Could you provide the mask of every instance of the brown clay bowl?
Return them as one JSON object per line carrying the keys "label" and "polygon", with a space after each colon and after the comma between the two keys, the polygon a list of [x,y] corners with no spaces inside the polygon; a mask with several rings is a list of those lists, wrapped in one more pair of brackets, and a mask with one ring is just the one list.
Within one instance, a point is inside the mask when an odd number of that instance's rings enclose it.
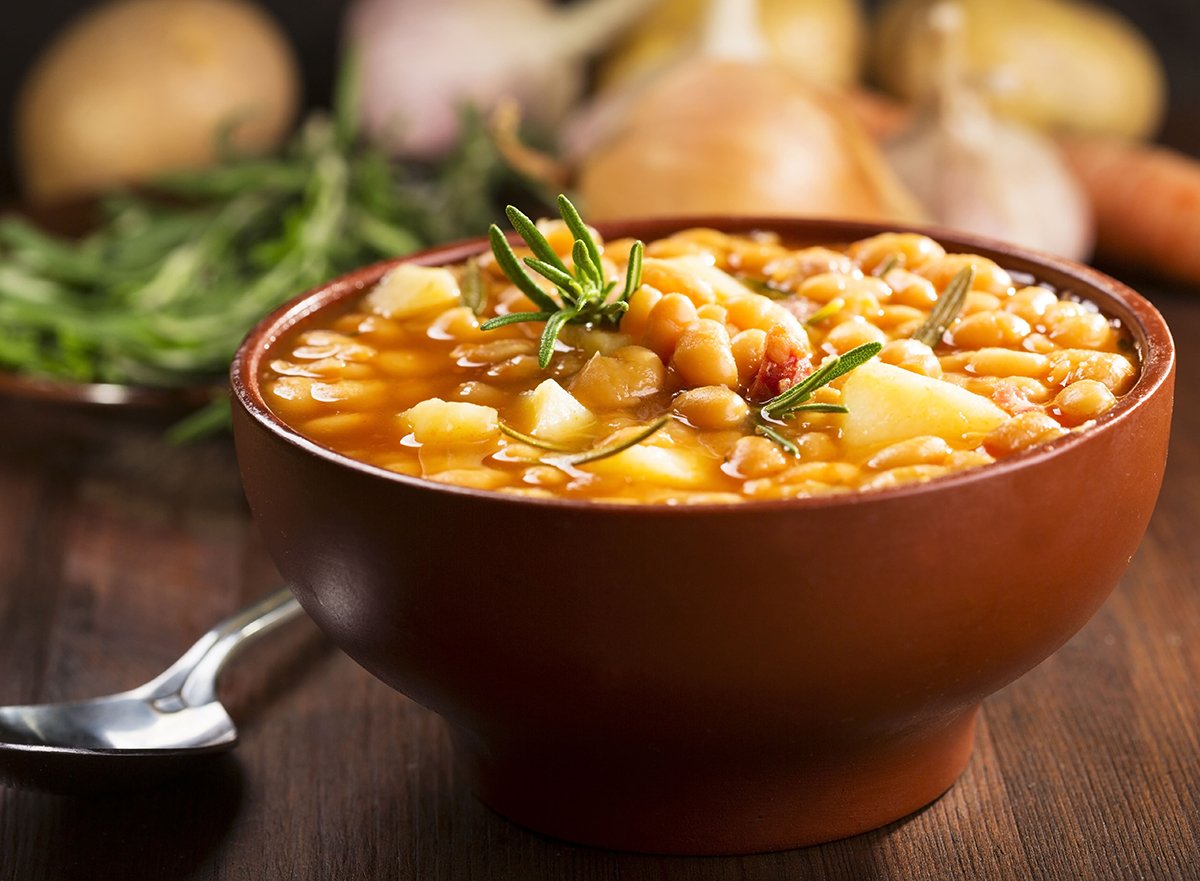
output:
{"label": "brown clay bowl", "polygon": [[[1077,264],[934,231],[948,249],[978,252],[1013,270],[1090,299],[1130,328],[1143,364],[1135,389],[1093,428],[989,466],[917,485],[864,494],[729,506],[616,506],[522,498],[433,484],[357,463],[301,437],[267,410],[258,374],[279,334],[371,286],[391,264],[368,267],[308,293],[263,320],[249,335],[232,367],[236,443],[248,500],[274,559],[307,611],[340,647],[372,673],[444,717],[478,796],[499,812],[546,835],[622,850],[697,854],[766,851],[826,841],[876,828],[926,805],[951,786],[968,761],[980,701],[1048,657],[1086,622],[1116,585],[1143,535],[1162,481],[1171,411],[1174,351],[1169,331],[1153,306],[1122,284]],[[776,230],[793,243],[846,242],[883,230],[875,225],[823,221],[711,218],[606,225],[602,233],[652,238],[685,226]],[[425,265],[457,261],[486,247],[479,241],[442,248],[410,258]]]}

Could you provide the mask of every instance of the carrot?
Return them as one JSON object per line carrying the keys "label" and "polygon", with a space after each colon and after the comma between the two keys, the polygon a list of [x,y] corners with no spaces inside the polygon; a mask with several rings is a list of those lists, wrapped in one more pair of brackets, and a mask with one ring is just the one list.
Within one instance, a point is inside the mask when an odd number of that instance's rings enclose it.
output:
{"label": "carrot", "polygon": [[1193,285],[1200,285],[1200,161],[1168,148],[1141,143],[1099,137],[1063,139],[1061,143],[1065,160],[1083,184],[1093,207],[1097,229],[1097,256],[1152,272],[1158,275]]}

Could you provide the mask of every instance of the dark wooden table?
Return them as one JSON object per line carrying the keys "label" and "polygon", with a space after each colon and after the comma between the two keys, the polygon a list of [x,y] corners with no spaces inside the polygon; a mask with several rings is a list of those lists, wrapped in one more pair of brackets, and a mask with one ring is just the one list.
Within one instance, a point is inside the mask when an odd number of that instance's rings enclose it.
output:
{"label": "dark wooden table", "polygon": [[[1200,291],[1150,291],[1173,327],[1180,350],[1175,425],[1165,486],[1144,543],[1114,595],[1088,626],[1052,658],[986,703],[972,762],[956,786],[927,810],[873,833],[805,850],[740,858],[659,858],[598,851],[544,839],[497,817],[468,794],[456,773],[439,719],[379,683],[328,644],[307,621],[242,656],[222,687],[244,738],[235,753],[155,791],[75,799],[0,788],[0,880],[44,879],[571,879],[1200,879]],[[38,702],[102,694],[138,684],[162,669],[211,624],[272,588],[277,577],[247,517],[230,444],[224,439],[182,449],[164,443],[159,419],[10,402],[0,402],[0,703]]]}

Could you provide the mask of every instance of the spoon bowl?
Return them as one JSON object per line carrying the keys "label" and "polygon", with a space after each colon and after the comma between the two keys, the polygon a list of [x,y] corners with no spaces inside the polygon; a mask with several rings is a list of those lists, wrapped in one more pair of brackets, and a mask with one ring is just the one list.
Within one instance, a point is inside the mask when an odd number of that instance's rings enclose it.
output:
{"label": "spoon bowl", "polygon": [[303,613],[287,588],[277,591],[208,631],[176,662],[156,678],[132,690],[93,699],[50,704],[0,707],[0,784],[65,793],[140,787],[155,784],[190,767],[197,758],[229,751],[237,744],[237,728],[216,694],[217,679],[225,664],[245,645]]}

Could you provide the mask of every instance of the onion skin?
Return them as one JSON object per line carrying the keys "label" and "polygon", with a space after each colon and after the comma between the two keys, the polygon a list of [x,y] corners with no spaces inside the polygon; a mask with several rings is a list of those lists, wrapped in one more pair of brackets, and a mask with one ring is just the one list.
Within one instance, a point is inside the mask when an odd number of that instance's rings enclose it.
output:
{"label": "onion skin", "polygon": [[[832,87],[850,87],[859,77],[866,36],[864,16],[857,0],[757,0],[757,10],[770,59],[817,84]],[[701,25],[711,0],[658,0],[649,13],[603,58],[598,71],[599,84],[602,91],[651,76],[693,53],[701,37]]]}
{"label": "onion skin", "polygon": [[792,73],[770,64],[697,58],[663,74],[627,107],[621,124],[605,139],[582,152],[576,185],[588,216],[597,219],[695,214],[815,216],[910,222],[922,221],[924,212],[890,172],[877,148],[850,117]]}
{"label": "onion skin", "polygon": [[[1141,138],[1155,134],[1165,111],[1166,85],[1162,66],[1148,40],[1120,16],[1097,5],[1076,0],[958,0],[965,13],[964,50],[968,75],[973,81],[992,85],[993,106],[1001,114],[1047,131],[1104,134]],[[887,91],[908,102],[925,98],[938,74],[930,50],[931,37],[926,27],[928,15],[939,0],[892,0],[883,4],[877,16],[872,43],[873,76]]]}
{"label": "onion skin", "polygon": [[97,7],[73,23],[49,47],[28,74],[20,92],[16,117],[16,142],[19,171],[27,199],[42,204],[89,196],[118,186],[146,181],[166,171],[211,164],[216,158],[218,136],[228,125],[231,145],[246,152],[265,152],[277,146],[290,130],[299,102],[299,73],[292,51],[275,23],[256,7],[236,0],[119,0]]}

